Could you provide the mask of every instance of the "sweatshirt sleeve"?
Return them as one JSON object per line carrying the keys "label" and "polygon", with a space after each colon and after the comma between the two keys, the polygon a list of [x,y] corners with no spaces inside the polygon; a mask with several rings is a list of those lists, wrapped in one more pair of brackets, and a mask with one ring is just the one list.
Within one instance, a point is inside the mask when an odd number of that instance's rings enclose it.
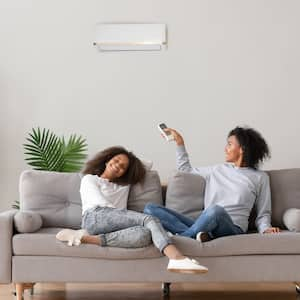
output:
{"label": "sweatshirt sleeve", "polygon": [[266,229],[271,227],[271,196],[269,178],[268,176],[265,172],[262,178],[262,179],[258,196],[256,202],[257,213],[257,217],[255,223],[259,233],[263,233]]}
{"label": "sweatshirt sleeve", "polygon": [[80,193],[83,206],[87,206],[89,204],[97,205],[101,206],[114,207],[111,203],[107,201],[100,191],[97,185],[93,176],[88,174],[83,177],[81,181],[80,189]]}
{"label": "sweatshirt sleeve", "polygon": [[177,170],[179,171],[196,174],[201,176],[207,179],[210,175],[212,173],[213,167],[197,167],[195,168],[191,166],[188,154],[186,150],[184,145],[180,145],[182,146],[177,146],[176,153],[176,162]]}

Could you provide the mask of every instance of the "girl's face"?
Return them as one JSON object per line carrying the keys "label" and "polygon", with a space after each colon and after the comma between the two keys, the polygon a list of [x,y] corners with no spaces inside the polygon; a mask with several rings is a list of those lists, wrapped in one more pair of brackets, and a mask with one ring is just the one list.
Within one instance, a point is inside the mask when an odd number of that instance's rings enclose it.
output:
{"label": "girl's face", "polygon": [[243,153],[242,149],[236,137],[233,135],[234,136],[230,136],[227,140],[227,144],[225,148],[225,158],[226,162],[228,162],[237,163],[242,161],[242,157]]}
{"label": "girl's face", "polygon": [[117,155],[116,155],[106,163],[106,168],[104,172],[108,178],[112,179],[117,178],[118,178],[124,175],[128,168],[129,164],[129,160],[126,154],[119,154]]}

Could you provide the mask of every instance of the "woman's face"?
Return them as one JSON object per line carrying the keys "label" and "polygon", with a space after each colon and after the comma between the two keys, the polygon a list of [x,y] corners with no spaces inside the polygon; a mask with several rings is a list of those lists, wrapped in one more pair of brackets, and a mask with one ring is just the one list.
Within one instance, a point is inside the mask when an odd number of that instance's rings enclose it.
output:
{"label": "woman's face", "polygon": [[236,137],[234,135],[227,138],[227,144],[225,148],[225,158],[226,162],[230,162],[234,163],[241,162],[243,153],[242,149]]}
{"label": "woman's face", "polygon": [[116,155],[106,163],[106,168],[104,172],[110,179],[118,178],[124,175],[128,168],[129,164],[129,160],[126,154],[119,154],[117,155]]}

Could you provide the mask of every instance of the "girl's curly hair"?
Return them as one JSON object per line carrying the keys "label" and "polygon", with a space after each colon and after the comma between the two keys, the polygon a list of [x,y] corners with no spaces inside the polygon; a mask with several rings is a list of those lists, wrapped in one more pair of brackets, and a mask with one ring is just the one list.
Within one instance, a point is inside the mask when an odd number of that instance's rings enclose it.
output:
{"label": "girl's curly hair", "polygon": [[246,166],[254,169],[258,169],[259,165],[266,159],[271,157],[269,148],[265,140],[260,133],[252,128],[244,127],[236,127],[229,132],[228,137],[232,136],[236,137],[243,151],[243,162]]}
{"label": "girl's curly hair", "polygon": [[132,185],[143,181],[145,177],[146,171],[144,164],[142,163],[140,159],[136,157],[133,153],[120,146],[113,146],[102,151],[98,153],[90,160],[86,164],[82,171],[83,174],[89,174],[96,175],[100,176],[104,171],[106,167],[106,163],[110,160],[116,155],[123,154],[127,156],[129,160],[129,164],[127,169],[125,173],[120,177],[113,180],[116,183],[122,185],[128,185],[128,184]]}

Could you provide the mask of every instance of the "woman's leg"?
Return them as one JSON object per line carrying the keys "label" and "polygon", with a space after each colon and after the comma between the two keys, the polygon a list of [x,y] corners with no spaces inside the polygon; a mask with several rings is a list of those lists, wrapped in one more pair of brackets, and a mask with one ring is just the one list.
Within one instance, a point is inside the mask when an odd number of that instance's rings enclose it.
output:
{"label": "woman's leg", "polygon": [[187,229],[193,225],[194,221],[190,218],[186,217],[183,215],[175,211],[154,203],[147,203],[144,209],[144,213],[150,215],[154,216],[159,219],[164,228],[168,231],[174,234],[179,234],[186,231]]}
{"label": "woman's leg", "polygon": [[214,230],[210,234],[212,238],[216,238],[226,236],[233,235],[244,234],[245,232],[238,226],[234,224],[230,216],[226,213],[226,215],[220,216],[219,226]]}
{"label": "woman's leg", "polygon": [[184,232],[179,235],[195,238],[198,232],[204,232],[208,233],[211,238],[215,238],[228,235],[232,235],[239,234],[243,233],[239,227],[234,224],[231,218],[222,206],[214,205],[204,210],[203,212],[197,219],[191,227]]}

